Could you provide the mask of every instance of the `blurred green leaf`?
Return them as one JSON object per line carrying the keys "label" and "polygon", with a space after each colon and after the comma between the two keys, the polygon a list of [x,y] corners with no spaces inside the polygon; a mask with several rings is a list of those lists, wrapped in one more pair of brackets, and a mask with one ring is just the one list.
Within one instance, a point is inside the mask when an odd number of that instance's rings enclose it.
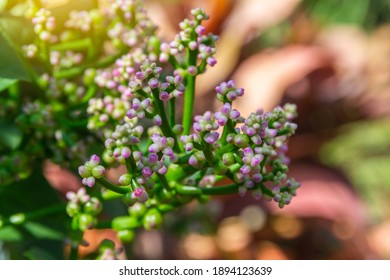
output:
{"label": "blurred green leaf", "polygon": [[20,231],[19,229],[18,229],[14,226],[7,226],[3,228],[0,228],[0,240],[2,241],[11,242],[20,241],[23,239],[23,235]]}
{"label": "blurred green leaf", "polygon": [[0,147],[4,146],[12,150],[16,149],[20,145],[22,141],[23,135],[22,131],[15,125],[10,123],[0,122]]}
{"label": "blurred green leaf", "polygon": [[0,92],[6,89],[10,86],[17,82],[17,80],[13,79],[0,78]]}
{"label": "blurred green leaf", "polygon": [[63,240],[65,236],[64,235],[64,234],[57,230],[51,227],[35,222],[27,222],[23,225],[26,230],[36,238],[41,239],[42,239]]}
{"label": "blurred green leaf", "polygon": [[6,8],[8,0],[0,0],[0,12],[4,10]]}
{"label": "blurred green leaf", "polygon": [[27,259],[32,260],[54,260],[59,258],[56,256],[48,250],[43,249],[42,247],[34,246],[25,251],[24,254],[24,255]]}
{"label": "blurred green leaf", "polygon": [[[28,221],[25,224],[17,226],[8,226],[0,230],[0,240],[4,241],[11,254],[11,259],[23,259],[27,258],[32,259],[38,258],[49,259],[63,259],[63,234],[67,234],[67,223],[69,219],[64,211],[39,219]],[[32,174],[28,179],[13,183],[14,184],[0,186],[0,216],[5,217],[9,217],[14,214],[23,212],[28,213],[63,203],[57,191],[51,187],[43,175],[43,170],[40,162],[35,162]],[[40,248],[38,253],[35,248]]]}
{"label": "blurred green leaf", "polygon": [[329,0],[325,1],[315,0],[305,0],[304,3],[314,17],[322,23],[324,24],[339,23],[350,23],[362,25],[366,19],[367,11],[371,0],[356,0],[352,2],[347,0]]}
{"label": "blurred green leaf", "polygon": [[356,188],[362,198],[366,201],[373,218],[381,219],[389,213],[390,209],[390,119],[379,119],[377,120],[363,121],[345,126],[339,131],[339,135],[324,145],[320,151],[320,158],[325,164],[341,169]]}
{"label": "blurred green leaf", "polygon": [[4,31],[0,25],[0,77],[8,79],[29,80],[29,74],[20,57],[16,50],[17,50],[17,47],[13,45],[12,41],[10,40],[8,35]]}

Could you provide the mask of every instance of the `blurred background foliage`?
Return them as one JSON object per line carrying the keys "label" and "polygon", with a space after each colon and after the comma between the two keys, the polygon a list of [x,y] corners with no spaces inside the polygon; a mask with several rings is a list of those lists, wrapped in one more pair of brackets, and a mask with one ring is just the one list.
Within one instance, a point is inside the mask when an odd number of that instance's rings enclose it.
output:
{"label": "blurred background foliage", "polygon": [[[139,232],[136,241],[130,247],[128,258],[151,259],[384,259],[390,258],[390,141],[390,0],[273,0],[200,0],[192,1],[170,0],[145,2],[150,16],[160,28],[160,37],[170,40],[178,29],[177,25],[195,5],[202,7],[211,15],[206,29],[219,35],[217,65],[203,76],[197,85],[197,110],[213,109],[212,98],[208,96],[220,81],[234,78],[239,86],[246,89],[246,99],[237,104],[239,110],[247,113],[262,107],[267,110],[280,103],[291,102],[298,104],[298,133],[290,142],[291,176],[303,183],[294,203],[281,211],[266,202],[259,203],[248,197],[241,198],[236,196],[217,198],[205,205],[191,204],[181,212],[167,217],[164,232]],[[39,181],[33,189],[22,182],[13,185],[24,194],[0,188],[0,214],[5,215],[62,200],[64,191],[79,188],[78,178],[72,178],[62,169],[47,162],[43,165],[45,178],[36,176]],[[3,258],[57,258],[66,251],[61,233],[67,231],[57,224],[54,216],[52,221],[0,231],[0,238],[4,243]],[[32,34],[21,20],[18,10],[24,2],[0,0],[0,24],[14,40],[23,43]],[[58,1],[43,1],[59,16],[72,9],[83,9],[104,4],[108,1]],[[87,233],[85,238],[89,245],[80,251],[85,258],[90,258],[101,240],[108,236],[114,237],[113,233],[105,230],[95,230]],[[11,148],[18,143],[19,131],[9,123],[0,125],[0,143]],[[2,60],[0,64],[0,74],[10,67],[20,67]],[[13,55],[3,42],[4,38],[0,37],[1,52]],[[36,187],[39,191],[45,199],[36,198]],[[10,200],[16,208],[10,207]],[[111,211],[125,211],[112,208]]]}

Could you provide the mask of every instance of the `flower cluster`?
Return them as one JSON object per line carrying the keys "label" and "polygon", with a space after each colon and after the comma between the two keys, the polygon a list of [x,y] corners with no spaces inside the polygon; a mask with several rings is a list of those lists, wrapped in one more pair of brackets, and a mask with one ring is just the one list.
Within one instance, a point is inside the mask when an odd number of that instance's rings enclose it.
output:
{"label": "flower cluster", "polygon": [[35,15],[32,19],[32,23],[34,24],[34,32],[38,35],[39,39],[43,41],[47,41],[54,40],[53,35],[52,33],[55,28],[56,24],[55,23],[55,19],[52,15],[51,17],[51,12],[46,9],[42,8],[37,11]]}
{"label": "flower cluster", "polygon": [[80,176],[83,178],[82,183],[87,186],[89,187],[93,187],[95,185],[96,179],[99,179],[103,177],[105,172],[105,168],[101,165],[100,164],[100,159],[101,158],[96,155],[92,155],[89,161],[85,162],[85,164],[79,167],[78,171]]}
{"label": "flower cluster", "polygon": [[101,213],[102,209],[102,205],[101,201],[97,198],[89,195],[84,188],[80,188],[77,192],[68,192],[66,195],[67,199],[69,200],[67,204],[66,209],[68,215],[73,218],[73,225],[77,228],[83,231],[92,228],[96,225],[97,221],[97,216]]}
{"label": "flower cluster", "polygon": [[[234,101],[244,95],[244,89],[237,87],[234,81],[223,82],[215,88],[215,96],[221,103],[221,108],[215,112],[208,111],[203,114],[192,117],[195,88],[195,78],[215,63],[215,48],[216,36],[206,33],[206,29],[201,25],[208,17],[202,9],[192,10],[193,19],[187,19],[180,23],[180,31],[172,42],[160,42],[153,34],[151,25],[142,25],[145,15],[134,10],[139,1],[116,1],[115,12],[121,14],[122,18],[110,27],[108,37],[119,38],[120,42],[114,45],[130,47],[128,52],[115,59],[110,66],[94,71],[85,71],[84,76],[97,90],[96,95],[89,100],[88,109],[89,116],[88,128],[95,131],[104,140],[105,148],[102,158],[106,167],[122,165],[122,173],[118,176],[117,183],[109,181],[105,176],[105,170],[96,154],[78,169],[85,185],[101,187],[104,195],[108,190],[121,195],[123,200],[129,207],[129,216],[114,218],[112,223],[120,239],[124,241],[133,239],[135,228],[142,226],[146,229],[154,229],[161,225],[163,214],[196,198],[206,195],[236,193],[243,195],[249,191],[257,199],[263,198],[275,201],[281,207],[288,205],[300,184],[287,177],[288,168],[287,141],[297,128],[293,121],[296,116],[296,105],[288,104],[265,113],[260,110],[245,117],[234,107]],[[177,117],[176,106],[183,104],[183,119],[180,124]],[[216,186],[223,178],[232,184],[224,186]],[[134,26],[135,30],[129,30],[127,25]],[[183,96],[183,103],[177,102]],[[139,33],[142,29],[147,35]],[[135,5],[131,10],[128,5]],[[165,64],[172,66],[165,68]]]}

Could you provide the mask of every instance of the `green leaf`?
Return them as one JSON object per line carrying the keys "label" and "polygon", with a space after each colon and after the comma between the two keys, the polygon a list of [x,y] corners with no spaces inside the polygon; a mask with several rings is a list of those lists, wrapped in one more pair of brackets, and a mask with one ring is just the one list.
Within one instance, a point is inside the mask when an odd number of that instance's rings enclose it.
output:
{"label": "green leaf", "polygon": [[30,79],[28,72],[22,60],[17,52],[17,46],[15,46],[9,38],[9,37],[4,31],[0,25],[0,77],[8,79],[12,79],[23,80],[29,81]]}
{"label": "green leaf", "polygon": [[65,238],[64,234],[57,230],[50,227],[49,226],[34,222],[26,222],[24,225],[25,229],[36,238],[41,239],[62,240]]}
{"label": "green leaf", "polygon": [[3,228],[0,228],[0,240],[3,241],[10,242],[21,241],[23,238],[23,234],[14,226],[7,226]]}
{"label": "green leaf", "polygon": [[7,5],[8,0],[0,0],[0,11],[4,11]]}
{"label": "green leaf", "polygon": [[2,122],[0,122],[0,147],[4,146],[12,150],[16,149],[21,143],[23,137],[23,133],[22,132],[16,125],[8,123]]}
{"label": "green leaf", "polygon": [[24,255],[27,259],[32,260],[53,260],[58,259],[58,257],[48,250],[46,250],[42,248],[37,246],[34,246],[24,252]]}
{"label": "green leaf", "polygon": [[10,86],[17,82],[17,80],[15,79],[0,78],[0,92],[6,89]]}

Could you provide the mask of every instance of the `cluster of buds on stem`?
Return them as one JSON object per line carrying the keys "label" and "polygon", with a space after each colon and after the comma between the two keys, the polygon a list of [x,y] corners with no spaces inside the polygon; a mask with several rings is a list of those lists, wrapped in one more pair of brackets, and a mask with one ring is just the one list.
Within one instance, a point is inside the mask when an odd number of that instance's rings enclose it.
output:
{"label": "cluster of buds on stem", "polygon": [[[85,185],[91,186],[98,185],[102,188],[103,193],[111,191],[122,195],[123,201],[129,205],[129,216],[114,218],[113,224],[120,238],[127,241],[126,236],[132,236],[134,228],[142,226],[146,229],[154,229],[162,224],[162,215],[196,198],[200,199],[207,195],[213,195],[237,193],[241,195],[249,192],[257,199],[274,200],[281,208],[290,203],[300,185],[295,180],[287,178],[289,160],[286,155],[288,138],[294,134],[297,127],[292,121],[296,116],[296,106],[292,104],[277,107],[270,112],[257,111],[245,117],[234,107],[234,101],[244,95],[244,89],[237,87],[233,81],[223,82],[215,88],[216,99],[221,102],[221,109],[216,112],[207,111],[202,115],[192,116],[195,95],[195,77],[206,70],[206,66],[213,66],[216,62],[214,57],[216,36],[206,33],[206,29],[200,24],[208,17],[202,9],[192,10],[193,19],[187,19],[180,23],[180,32],[171,43],[152,41],[160,47],[150,52],[147,48],[139,54],[143,57],[142,61],[137,60],[132,52],[116,61],[114,65],[97,73],[95,81],[99,87],[104,89],[103,96],[90,100],[89,107],[91,129],[102,130],[104,125],[105,150],[102,164],[96,155],[79,168],[79,172]],[[119,165],[126,167],[115,184],[104,177],[105,168]],[[176,114],[177,99],[183,98],[183,123],[178,122]],[[215,186],[223,179],[231,182],[228,186]],[[165,69],[163,64],[171,64],[173,71]],[[131,14],[126,14],[127,21],[135,17]]]}

